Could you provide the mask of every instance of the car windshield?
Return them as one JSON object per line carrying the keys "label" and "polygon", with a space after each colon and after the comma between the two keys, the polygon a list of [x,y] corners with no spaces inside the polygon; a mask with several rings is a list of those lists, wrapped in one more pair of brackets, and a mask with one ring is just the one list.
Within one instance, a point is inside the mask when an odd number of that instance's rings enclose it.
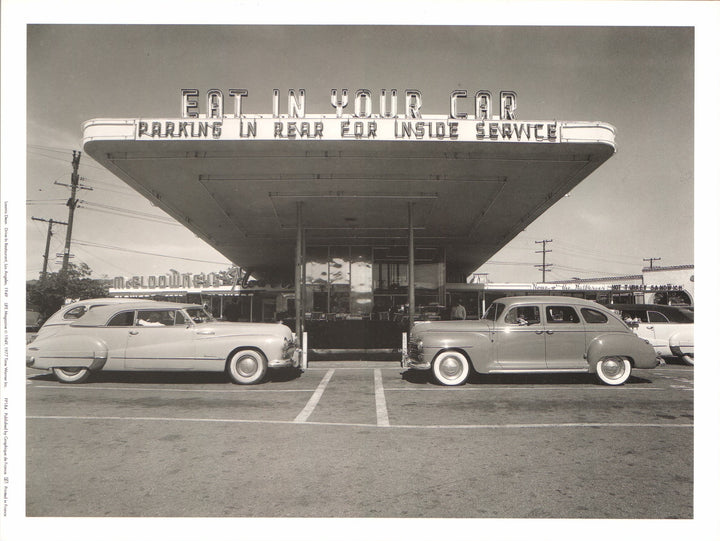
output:
{"label": "car windshield", "polygon": [[202,307],[195,307],[191,308],[188,308],[185,310],[194,323],[203,323],[215,321],[215,318]]}
{"label": "car windshield", "polygon": [[492,303],[489,307],[484,314],[481,319],[484,319],[493,321],[497,321],[497,320],[504,310],[505,305],[501,303]]}

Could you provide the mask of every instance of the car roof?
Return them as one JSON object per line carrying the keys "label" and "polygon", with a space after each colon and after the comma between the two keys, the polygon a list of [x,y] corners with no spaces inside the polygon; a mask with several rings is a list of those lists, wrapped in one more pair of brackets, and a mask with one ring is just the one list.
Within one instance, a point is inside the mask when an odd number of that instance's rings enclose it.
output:
{"label": "car roof", "polygon": [[654,310],[660,312],[673,312],[679,310],[692,310],[693,306],[683,305],[670,305],[648,304],[631,304],[611,304],[605,305],[607,308],[615,310]]}
{"label": "car roof", "polygon": [[153,301],[144,299],[128,302],[99,306],[91,310],[71,324],[71,326],[103,326],[107,323],[109,319],[117,313],[138,310],[174,310],[186,308],[202,308],[201,305],[190,303],[178,303],[162,301]]}
{"label": "car roof", "polygon": [[493,302],[508,304],[525,303],[538,303],[547,304],[551,303],[556,304],[570,304],[581,305],[596,308],[603,306],[596,302],[576,297],[564,296],[557,295],[551,296],[548,295],[544,296],[537,296],[523,296],[505,297],[497,299]]}
{"label": "car roof", "polygon": [[82,306],[87,306],[91,307],[107,305],[116,305],[122,303],[143,301],[146,302],[151,302],[147,299],[138,299],[114,297],[107,297],[105,298],[94,298],[84,299],[63,305],[44,322],[43,326],[48,325],[52,325],[65,322],[64,314],[73,309]]}
{"label": "car roof", "polygon": [[610,310],[621,311],[651,311],[658,312],[670,318],[672,323],[690,323],[694,322],[694,312],[692,306],[680,305],[637,304],[611,304],[605,306]]}

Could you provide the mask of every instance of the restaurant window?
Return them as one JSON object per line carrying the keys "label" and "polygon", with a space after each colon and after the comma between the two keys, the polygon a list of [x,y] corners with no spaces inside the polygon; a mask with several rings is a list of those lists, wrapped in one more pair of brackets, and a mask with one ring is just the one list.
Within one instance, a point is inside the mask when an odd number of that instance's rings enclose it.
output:
{"label": "restaurant window", "polygon": [[350,313],[364,315],[370,314],[372,310],[373,292],[373,275],[372,252],[370,247],[356,247],[351,247],[350,268]]}
{"label": "restaurant window", "polygon": [[406,289],[408,285],[408,267],[407,263],[399,263],[382,262],[373,264],[373,288],[377,291],[397,291],[402,288]]}

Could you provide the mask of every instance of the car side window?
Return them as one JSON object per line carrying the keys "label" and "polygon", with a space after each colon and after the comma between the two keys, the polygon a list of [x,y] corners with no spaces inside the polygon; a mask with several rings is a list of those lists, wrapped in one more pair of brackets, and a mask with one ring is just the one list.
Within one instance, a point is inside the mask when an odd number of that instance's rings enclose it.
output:
{"label": "car side window", "polygon": [[83,305],[84,306],[79,306],[71,309],[64,313],[63,319],[68,320],[73,320],[78,319],[84,315],[87,311],[87,307]]}
{"label": "car side window", "polygon": [[128,311],[119,313],[112,317],[106,326],[132,326],[134,321],[134,311]]}
{"label": "car side window", "polygon": [[548,324],[555,323],[579,323],[579,318],[575,309],[570,306],[546,306],[546,316]]}
{"label": "car side window", "polygon": [[648,316],[649,322],[662,323],[668,323],[669,319],[663,314],[659,312],[653,311],[648,311]]}
{"label": "car side window", "polygon": [[603,313],[597,310],[592,309],[588,308],[582,308],[581,313],[585,321],[585,322],[593,324],[601,323],[606,323],[609,321],[607,316]]}
{"label": "car side window", "polygon": [[175,323],[175,310],[139,310],[137,314],[136,323],[137,326],[156,327],[173,326]]}
{"label": "car side window", "polygon": [[531,325],[540,323],[540,310],[538,306],[517,306],[510,309],[505,316],[505,323],[515,325]]}
{"label": "car side window", "polygon": [[622,317],[624,321],[635,320],[640,322],[647,323],[648,319],[647,314],[645,310],[622,310]]}

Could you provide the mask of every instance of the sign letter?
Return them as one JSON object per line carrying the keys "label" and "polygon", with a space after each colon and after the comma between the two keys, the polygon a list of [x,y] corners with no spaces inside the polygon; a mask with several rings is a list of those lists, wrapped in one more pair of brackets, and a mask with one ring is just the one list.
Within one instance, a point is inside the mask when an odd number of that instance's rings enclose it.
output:
{"label": "sign letter", "polygon": [[197,89],[181,89],[181,110],[182,118],[197,118],[198,116],[197,108],[198,104],[197,100],[192,98],[196,98],[200,95]]}

